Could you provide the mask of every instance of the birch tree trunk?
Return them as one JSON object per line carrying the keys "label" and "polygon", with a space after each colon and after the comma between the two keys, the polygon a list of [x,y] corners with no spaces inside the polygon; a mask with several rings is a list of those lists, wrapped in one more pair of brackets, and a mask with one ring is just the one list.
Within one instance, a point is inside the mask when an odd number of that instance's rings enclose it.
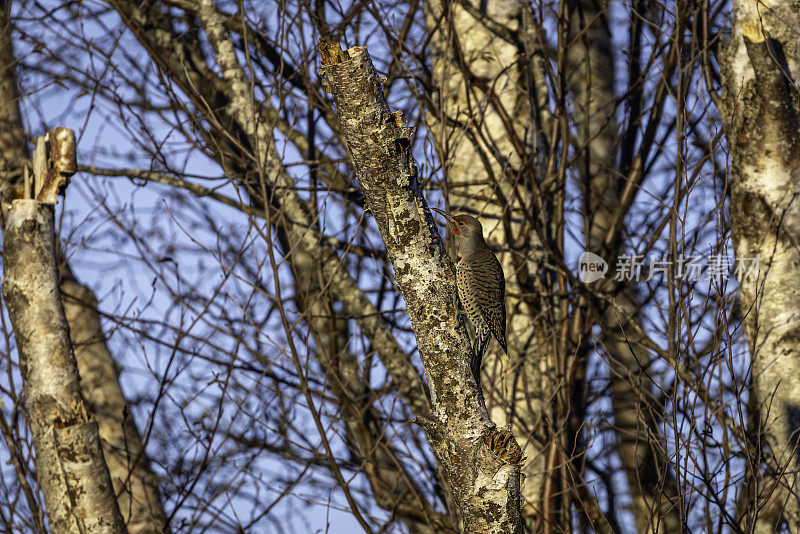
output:
{"label": "birch tree trunk", "polygon": [[118,367],[108,347],[97,310],[98,304],[92,290],[78,281],[65,261],[59,263],[59,286],[69,327],[80,377],[81,390],[90,412],[97,422],[105,456],[123,518],[129,534],[161,534],[169,530],[159,491],[159,480],[150,468],[150,461],[142,447],[142,439],[131,413],[119,381]]}
{"label": "birch tree trunk", "polygon": [[36,458],[37,480],[44,496],[50,527],[54,533],[126,533],[102,450],[96,422],[90,419],[80,389],[79,378],[57,280],[53,208],[36,200],[15,200],[8,212],[5,232],[3,294],[6,301],[16,340]]}
{"label": "birch tree trunk", "polygon": [[[101,325],[95,297],[91,289],[80,283],[73,273],[62,252],[57,248],[59,284],[81,381],[81,390],[89,411],[95,416],[107,465],[112,479],[121,511],[130,534],[158,534],[169,530],[158,488],[159,482],[150,469],[149,460],[143,450],[141,438],[119,383],[118,366],[108,348]],[[9,16],[10,1],[0,0],[0,199],[21,198],[22,170],[30,161],[20,112],[11,35],[12,22]]]}
{"label": "birch tree trunk", "polygon": [[[736,255],[741,268],[748,258],[760,258],[753,276],[740,276],[740,298],[752,360],[751,405],[758,428],[749,429],[756,434],[760,429],[766,451],[766,472],[762,483],[746,497],[758,505],[759,516],[742,518],[743,527],[760,532],[774,532],[784,520],[791,532],[800,532],[800,504],[798,482],[798,433],[800,429],[800,242],[800,131],[800,95],[796,81],[800,75],[800,51],[797,46],[800,21],[797,2],[793,0],[756,1],[735,0],[731,39],[723,63],[726,84],[724,99],[732,166],[731,201],[731,222]],[[749,473],[753,477],[761,467],[757,463]]]}
{"label": "birch tree trunk", "polygon": [[432,409],[429,419],[416,418],[424,430],[452,491],[466,532],[522,532],[519,497],[521,451],[510,433],[496,430],[489,417],[475,382],[470,376],[468,362],[471,349],[466,330],[457,317],[454,268],[444,248],[417,182],[416,168],[410,153],[412,128],[403,128],[402,112],[390,113],[377,75],[365,47],[356,47],[343,53],[337,44],[321,44],[322,75],[326,90],[332,93],[354,166],[384,242],[395,273],[395,281],[405,301],[431,391]]}

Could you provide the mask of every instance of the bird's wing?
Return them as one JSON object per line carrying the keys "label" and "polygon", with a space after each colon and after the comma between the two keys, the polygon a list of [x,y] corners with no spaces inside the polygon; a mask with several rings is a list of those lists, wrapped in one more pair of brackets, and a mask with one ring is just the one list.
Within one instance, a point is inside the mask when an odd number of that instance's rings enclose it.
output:
{"label": "bird's wing", "polygon": [[476,282],[481,288],[475,292],[479,295],[477,300],[480,313],[492,333],[507,354],[506,337],[505,338],[506,323],[505,294],[505,282],[502,268],[496,257],[490,253],[485,263],[480,270],[482,275],[476,276]]}

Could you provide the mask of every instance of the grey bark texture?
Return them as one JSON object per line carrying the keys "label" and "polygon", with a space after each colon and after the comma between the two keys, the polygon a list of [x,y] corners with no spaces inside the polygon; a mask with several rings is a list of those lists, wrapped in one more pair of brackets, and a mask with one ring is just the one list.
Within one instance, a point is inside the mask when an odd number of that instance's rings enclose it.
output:
{"label": "grey bark texture", "polygon": [[465,328],[457,316],[454,268],[447,254],[416,180],[416,170],[411,153],[412,128],[403,127],[402,112],[390,113],[380,82],[365,47],[355,47],[344,53],[336,44],[320,43],[323,62],[321,73],[325,89],[332,93],[355,171],[361,182],[368,206],[379,228],[395,273],[395,281],[405,301],[431,392],[432,409],[429,418],[416,418],[425,431],[452,493],[466,532],[521,532],[520,499],[520,469],[521,451],[510,433],[496,430],[489,417],[480,394],[469,370],[470,342]]}
{"label": "grey bark texture", "polygon": [[[150,469],[149,460],[143,450],[140,436],[119,383],[116,363],[107,345],[100,321],[96,299],[91,289],[80,283],[72,272],[62,252],[57,248],[59,283],[81,380],[81,389],[89,411],[94,415],[97,422],[104,453],[125,522],[130,534],[156,534],[168,531],[167,522],[158,488],[159,482]],[[0,0],[0,199],[21,198],[22,168],[29,163],[26,137],[19,110],[19,96],[14,68],[16,64],[11,41],[11,20],[8,15],[9,1]]]}
{"label": "grey bark texture", "polygon": [[798,483],[800,428],[800,230],[800,131],[800,94],[796,80],[800,77],[800,51],[799,47],[800,9],[796,0],[735,0],[731,37],[722,65],[725,78],[724,103],[732,165],[731,202],[731,223],[737,260],[760,258],[756,276],[740,278],[740,298],[752,360],[751,419],[755,427],[749,432],[763,436],[765,467],[757,464],[748,470],[751,478],[761,469],[766,469],[759,484],[746,480],[750,491],[742,497],[759,505],[749,507],[760,512],[740,518],[743,528],[757,532],[774,532],[785,522],[790,532],[800,532],[800,504]]}
{"label": "grey bark texture", "polygon": [[7,215],[4,243],[4,270],[3,289],[18,348],[29,423],[31,427],[36,455],[37,480],[44,496],[50,527],[54,533],[122,533],[126,532],[100,446],[96,423],[90,420],[81,393],[77,365],[72,350],[67,322],[60,296],[56,263],[53,207],[34,200],[15,200]]}

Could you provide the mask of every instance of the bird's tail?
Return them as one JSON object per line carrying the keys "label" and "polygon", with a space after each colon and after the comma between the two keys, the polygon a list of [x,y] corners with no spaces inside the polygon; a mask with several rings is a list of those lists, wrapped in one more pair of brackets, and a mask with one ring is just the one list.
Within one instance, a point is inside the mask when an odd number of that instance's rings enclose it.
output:
{"label": "bird's tail", "polygon": [[505,354],[508,355],[507,345],[506,340],[504,336],[499,336],[495,339],[497,339]]}

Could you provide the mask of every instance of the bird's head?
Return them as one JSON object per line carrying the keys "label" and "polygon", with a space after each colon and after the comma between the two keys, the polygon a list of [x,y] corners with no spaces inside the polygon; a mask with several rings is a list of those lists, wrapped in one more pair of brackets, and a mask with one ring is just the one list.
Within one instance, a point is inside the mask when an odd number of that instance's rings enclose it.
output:
{"label": "bird's head", "polygon": [[480,245],[485,245],[482,226],[479,220],[471,215],[461,214],[453,216],[441,210],[434,208],[430,208],[434,211],[442,215],[448,219],[452,225],[458,252],[462,256],[470,252]]}
{"label": "bird's head", "polygon": [[454,232],[458,239],[470,240],[477,238],[483,240],[483,232],[481,223],[478,219],[469,215],[463,214],[459,215],[453,216],[451,220],[453,225]]}

